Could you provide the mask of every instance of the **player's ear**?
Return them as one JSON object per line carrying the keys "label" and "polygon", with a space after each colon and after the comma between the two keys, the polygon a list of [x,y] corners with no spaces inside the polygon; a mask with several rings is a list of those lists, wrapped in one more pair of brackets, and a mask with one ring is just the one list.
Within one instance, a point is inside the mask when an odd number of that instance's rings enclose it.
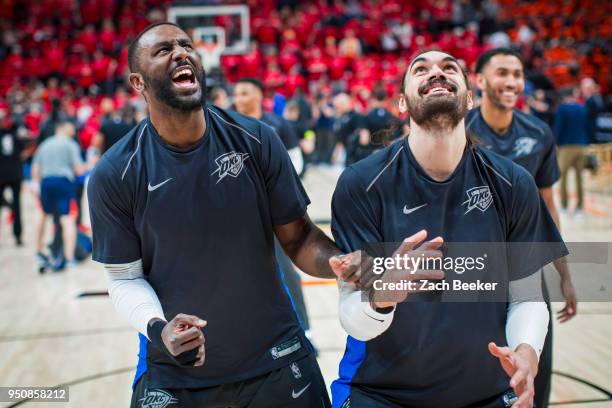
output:
{"label": "player's ear", "polygon": [[129,81],[131,85],[138,93],[142,93],[143,92],[145,87],[144,83],[144,79],[140,73],[131,73],[129,76]]}
{"label": "player's ear", "polygon": [[473,92],[474,91],[468,90],[467,93],[467,104],[468,110],[470,110],[474,107]]}
{"label": "player's ear", "polygon": [[486,81],[484,75],[481,73],[477,73],[476,76],[476,84],[480,90],[484,90],[486,87]]}
{"label": "player's ear", "polygon": [[399,109],[399,111],[403,114],[407,112],[408,112],[408,108],[407,103],[405,96],[406,95],[401,94],[399,97],[398,105]]}

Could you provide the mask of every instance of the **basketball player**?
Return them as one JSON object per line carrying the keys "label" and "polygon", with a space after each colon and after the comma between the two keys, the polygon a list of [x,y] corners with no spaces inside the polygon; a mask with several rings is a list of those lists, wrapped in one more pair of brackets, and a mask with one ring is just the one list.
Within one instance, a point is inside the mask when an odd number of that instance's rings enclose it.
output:
{"label": "basketball player", "polygon": [[[547,329],[548,316],[539,285],[540,267],[568,253],[531,177],[522,167],[469,141],[466,132],[464,119],[473,101],[467,78],[454,57],[444,52],[428,51],[415,56],[404,75],[399,103],[400,111],[410,113],[410,135],[346,169],[339,180],[332,202],[332,231],[338,245],[345,251],[360,250],[367,243],[402,242],[395,254],[417,257],[421,254],[439,258],[442,244],[456,242],[499,243],[524,242],[553,242],[548,251],[534,251],[530,257],[509,257],[499,259],[497,265],[508,265],[509,302],[442,302],[434,295],[432,301],[422,302],[410,287],[392,292],[391,299],[374,286],[358,288],[354,284],[340,282],[340,320],[349,335],[338,378],[332,385],[333,406],[338,407],[477,407],[481,408],[506,407],[524,408],[533,406],[533,381]],[[430,270],[409,274],[390,268],[381,275],[383,283],[394,283],[421,278],[434,280],[457,275],[454,270]],[[525,297],[515,293],[531,293]]]}
{"label": "basketball player", "polygon": [[265,112],[262,106],[264,89],[262,84],[259,80],[252,78],[242,78],[236,82],[234,89],[233,100],[236,111],[244,115],[260,120],[273,128],[276,132],[285,146],[297,173],[300,174],[303,167],[303,158],[301,150],[299,146],[299,138],[287,120],[272,113]]}
{"label": "basketball player", "polygon": [[[525,87],[523,63],[519,54],[511,49],[498,48],[487,51],[480,56],[476,64],[477,84],[482,92],[482,105],[470,111],[466,120],[468,130],[473,131],[487,148],[512,160],[526,169],[533,177],[540,193],[556,225],[560,229],[559,219],[553,196],[553,185],[560,177],[556,154],[554,137],[548,125],[534,116],[515,109],[516,104]],[[552,370],[552,314],[547,337],[536,380],[536,407],[541,408],[548,407]],[[566,305],[558,314],[558,320],[563,323],[575,316],[577,309],[577,301],[568,266],[563,257],[553,263],[561,278],[561,291],[566,301]],[[546,289],[543,281],[543,286],[546,294]]]}
{"label": "basketball player", "polygon": [[104,264],[109,278],[109,294],[117,311],[140,332],[140,352],[132,399],[132,408],[170,402],[182,407],[287,407],[326,407],[329,401],[320,371],[310,346],[298,324],[274,263],[274,234],[294,262],[307,273],[324,278],[346,277],[357,272],[343,259],[333,256],[341,253],[330,240],[310,222],[305,211],[309,201],[279,138],[270,128],[244,116],[209,106],[205,100],[205,74],[191,40],[180,27],[164,21],[145,28],[130,45],[128,52],[131,86],[146,99],[151,114],[103,155],[92,174],[88,189],[94,241],[93,259]]}

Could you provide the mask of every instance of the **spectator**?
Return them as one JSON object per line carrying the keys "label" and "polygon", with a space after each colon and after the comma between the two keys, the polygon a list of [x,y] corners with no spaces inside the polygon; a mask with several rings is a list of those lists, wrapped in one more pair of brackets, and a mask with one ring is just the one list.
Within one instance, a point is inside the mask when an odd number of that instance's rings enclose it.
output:
{"label": "spectator", "polygon": [[546,93],[543,89],[536,89],[533,94],[534,95],[527,98],[527,104],[532,114],[537,117],[543,121],[548,125],[552,127],[554,115],[551,108],[551,101],[547,98]]}
{"label": "spectator", "polygon": [[356,151],[359,137],[357,131],[360,126],[361,120],[360,116],[354,109],[354,101],[347,93],[340,93],[334,97],[333,102],[335,113],[335,117],[333,130],[337,138],[336,150],[334,155],[335,157],[334,163],[341,162],[340,157],[344,148],[345,162],[347,166],[357,161]]}
{"label": "spectator", "polygon": [[312,114],[314,126],[314,130],[316,135],[315,152],[313,162],[324,164],[330,164],[336,143],[336,137],[333,131],[334,115],[334,110],[330,100],[330,95],[326,92],[322,92],[313,98]]}
{"label": "spectator", "polygon": [[596,136],[597,130],[597,120],[600,114],[604,112],[605,108],[605,103],[599,91],[599,87],[592,78],[584,78],[580,84],[581,92],[587,111],[587,131],[589,143],[595,143],[599,141]]}
{"label": "spectator", "polygon": [[224,87],[220,86],[216,86],[211,89],[210,93],[210,97],[212,104],[217,106],[223,109],[231,109],[231,103],[227,91]]}
{"label": "spectator", "polygon": [[363,129],[367,131],[368,136],[367,139],[372,141],[375,145],[380,145],[379,140],[376,140],[376,133],[383,129],[385,129],[389,127],[394,117],[385,107],[388,95],[385,89],[379,86],[374,92],[370,101],[370,110],[363,119],[362,123]]}
{"label": "spectator", "polygon": [[370,108],[369,112],[361,119],[358,131],[358,138],[355,144],[353,154],[352,161],[358,161],[368,156],[377,149],[382,147],[383,141],[379,132],[382,130],[390,128],[394,117],[390,112],[386,110],[385,106],[387,94],[384,88],[377,88],[374,92],[369,102]]}
{"label": "spectator", "polygon": [[60,121],[56,126],[56,133],[40,145],[34,157],[32,171],[33,179],[40,183],[40,195],[41,207],[40,216],[37,228],[37,260],[39,264],[39,272],[43,273],[49,265],[49,258],[43,253],[45,227],[47,216],[55,214],[59,215],[63,236],[63,253],[52,262],[53,271],[63,270],[67,266],[74,266],[74,254],[76,246],[76,224],[69,216],[71,203],[75,196],[74,180],[76,176],[82,173],[84,169],[79,146],[74,139],[75,133],[74,124],[68,121]]}
{"label": "spectator", "polygon": [[582,171],[585,165],[585,148],[588,144],[588,113],[586,107],[578,103],[578,88],[563,91],[563,97],[562,102],[555,115],[554,124],[554,131],[559,149],[558,157],[561,174],[561,206],[564,211],[568,209],[567,175],[570,168],[574,168],[576,175],[576,186],[578,198],[575,211],[578,216],[582,213],[584,199]]}
{"label": "spectator", "polygon": [[[13,226],[13,233],[15,240],[17,246],[22,246],[22,223],[20,199],[21,185],[23,176],[22,171],[22,161],[24,144],[22,138],[18,136],[19,131],[18,127],[11,123],[9,116],[5,109],[0,109],[0,210],[6,203],[12,212]],[[4,193],[7,188],[11,190],[11,201],[7,202],[4,197]]]}
{"label": "spectator", "polygon": [[301,87],[298,87],[295,92],[292,99],[297,104],[298,110],[298,116],[297,120],[300,122],[302,127],[309,128],[312,121],[312,109],[310,104],[306,98]]}
{"label": "spectator", "polygon": [[[305,163],[312,163],[312,154],[314,151],[316,141],[315,134],[308,126],[309,121],[300,121],[300,109],[298,101],[293,99],[286,104],[283,117],[284,117],[293,129],[298,138],[299,144],[303,154]],[[304,173],[304,168],[300,175],[301,177]]]}
{"label": "spectator", "polygon": [[106,55],[100,50],[96,50],[93,55],[93,59],[90,65],[94,81],[104,94],[111,94],[113,90],[114,82],[113,74],[116,67],[116,62]]}
{"label": "spectator", "polygon": [[345,38],[342,39],[339,44],[339,50],[340,56],[350,59],[354,59],[359,58],[362,54],[362,48],[361,44],[359,40],[356,36],[354,30],[347,30]]}
{"label": "spectator", "polygon": [[106,100],[106,105],[111,104],[111,109],[103,119],[99,131],[93,139],[87,152],[88,160],[90,164],[97,162],[98,157],[105,153],[137,124],[135,117],[135,112],[134,108],[128,105],[121,109],[112,109],[112,101]]}
{"label": "spectator", "polygon": [[37,140],[37,144],[40,145],[48,138],[52,136],[55,132],[57,124],[61,121],[72,120],[73,118],[69,117],[69,115],[65,113],[62,107],[62,102],[58,99],[53,99],[51,103],[52,105],[51,111],[47,120],[42,123],[40,132]]}

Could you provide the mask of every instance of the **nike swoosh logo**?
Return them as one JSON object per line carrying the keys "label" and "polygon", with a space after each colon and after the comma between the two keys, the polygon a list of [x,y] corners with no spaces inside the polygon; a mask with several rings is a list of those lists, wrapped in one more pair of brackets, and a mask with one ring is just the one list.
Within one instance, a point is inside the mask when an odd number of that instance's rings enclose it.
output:
{"label": "nike swoosh logo", "polygon": [[296,393],[293,389],[292,392],[292,398],[295,399],[299,398],[308,388],[311,384],[312,383],[308,383],[305,387],[298,392]]}
{"label": "nike swoosh logo", "polygon": [[427,203],[410,209],[407,208],[407,206],[404,206],[403,211],[403,213],[407,215],[427,205]]}
{"label": "nike swoosh logo", "polygon": [[171,180],[173,179],[171,178],[168,179],[160,183],[153,186],[149,181],[148,187],[148,191],[150,192],[154,191]]}

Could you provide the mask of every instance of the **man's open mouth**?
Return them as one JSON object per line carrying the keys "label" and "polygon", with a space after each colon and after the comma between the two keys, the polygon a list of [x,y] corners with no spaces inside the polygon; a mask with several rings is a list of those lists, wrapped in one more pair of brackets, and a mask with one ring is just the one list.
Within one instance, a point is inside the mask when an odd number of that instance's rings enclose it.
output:
{"label": "man's open mouth", "polygon": [[188,66],[182,66],[175,69],[173,73],[171,78],[173,83],[178,87],[183,88],[190,88],[196,85],[196,80],[194,72],[192,68]]}
{"label": "man's open mouth", "polygon": [[455,86],[447,82],[435,82],[426,86],[421,92],[422,95],[426,95],[430,94],[443,95],[454,93],[456,90]]}

